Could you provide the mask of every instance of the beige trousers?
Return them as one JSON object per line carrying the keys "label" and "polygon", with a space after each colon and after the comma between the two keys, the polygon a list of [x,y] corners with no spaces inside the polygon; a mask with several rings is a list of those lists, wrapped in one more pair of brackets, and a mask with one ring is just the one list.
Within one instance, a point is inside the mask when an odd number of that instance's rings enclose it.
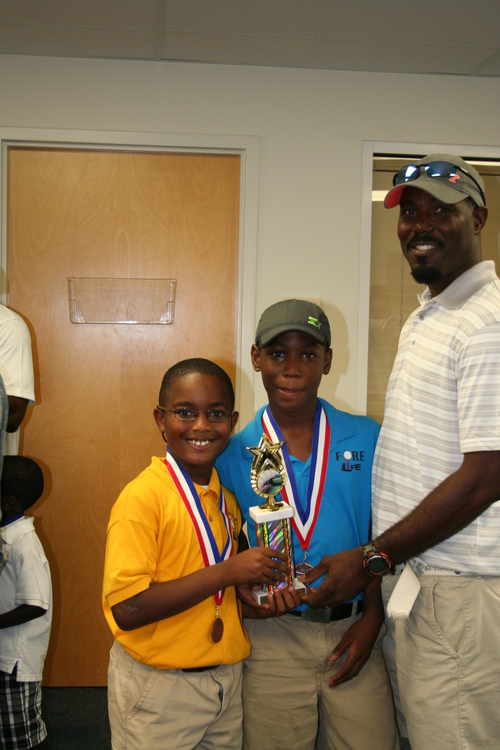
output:
{"label": "beige trousers", "polygon": [[382,631],[369,659],[357,677],[333,689],[328,686],[329,679],[345,659],[332,663],[327,659],[344,633],[359,616],[326,624],[308,622],[291,615],[286,616],[266,621],[244,620],[252,646],[252,654],[244,661],[243,682],[244,729],[244,750],[338,750],[395,750],[399,748],[390,684],[381,649]]}
{"label": "beige trousers", "polygon": [[234,665],[223,665],[212,670],[203,672],[185,672],[181,670],[159,670],[140,663],[131,657],[116,641],[111,649],[108,676],[108,707],[111,729],[113,750],[191,750],[195,748],[202,750],[242,749],[241,661]]}
{"label": "beige trousers", "polygon": [[[419,578],[422,587],[409,620],[397,620],[391,624],[384,642],[384,652],[393,683],[395,697],[405,718],[412,750],[428,750],[433,747],[442,750],[483,750],[500,747],[500,578],[481,578],[425,574]],[[384,603],[396,581],[397,575],[383,581]]]}

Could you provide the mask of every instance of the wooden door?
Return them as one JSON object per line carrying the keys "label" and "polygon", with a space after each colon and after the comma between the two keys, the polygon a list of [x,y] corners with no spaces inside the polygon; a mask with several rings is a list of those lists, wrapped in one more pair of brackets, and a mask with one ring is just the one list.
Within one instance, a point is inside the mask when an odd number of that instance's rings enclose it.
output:
{"label": "wooden door", "polygon": [[[43,468],[46,484],[44,495],[35,508],[36,526],[51,566],[54,595],[53,629],[44,675],[46,685],[105,685],[111,637],[101,610],[101,590],[106,530],[110,509],[123,486],[148,465],[152,455],[163,455],[164,445],[152,417],[163,373],[176,361],[193,356],[208,357],[227,369],[234,382],[236,355],[240,160],[238,155],[175,154],[25,148],[13,147],[8,151],[8,304],[28,321],[33,339],[37,399],[22,428],[21,452],[37,460]],[[177,278],[174,325],[89,325],[69,322],[67,277]]]}

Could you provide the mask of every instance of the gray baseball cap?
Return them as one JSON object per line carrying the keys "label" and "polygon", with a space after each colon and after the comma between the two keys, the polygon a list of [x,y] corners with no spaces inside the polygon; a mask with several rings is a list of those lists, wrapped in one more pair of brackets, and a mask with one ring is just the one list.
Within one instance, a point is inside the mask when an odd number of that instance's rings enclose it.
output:
{"label": "gray baseball cap", "polygon": [[299,331],[307,334],[320,343],[330,347],[331,341],[331,335],[329,321],[323,310],[317,305],[306,300],[288,299],[274,304],[267,308],[262,314],[256,329],[256,344],[260,347],[266,346],[282,334],[292,331]]}
{"label": "gray baseball cap", "polygon": [[442,202],[449,204],[458,203],[467,197],[471,198],[476,205],[481,207],[486,205],[483,180],[475,168],[456,155],[448,154],[431,154],[399,170],[394,177],[394,186],[387,194],[384,201],[385,208],[391,208],[399,205],[403,191],[408,187],[413,187],[426,191]]}

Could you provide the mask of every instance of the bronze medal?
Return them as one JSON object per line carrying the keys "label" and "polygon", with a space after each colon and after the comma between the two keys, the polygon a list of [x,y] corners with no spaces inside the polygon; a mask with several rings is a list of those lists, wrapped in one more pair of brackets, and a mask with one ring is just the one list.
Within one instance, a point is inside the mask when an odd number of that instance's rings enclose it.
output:
{"label": "bronze medal", "polygon": [[212,624],[211,629],[211,638],[214,643],[218,643],[222,638],[224,630],[224,623],[220,617],[216,616],[216,617]]}

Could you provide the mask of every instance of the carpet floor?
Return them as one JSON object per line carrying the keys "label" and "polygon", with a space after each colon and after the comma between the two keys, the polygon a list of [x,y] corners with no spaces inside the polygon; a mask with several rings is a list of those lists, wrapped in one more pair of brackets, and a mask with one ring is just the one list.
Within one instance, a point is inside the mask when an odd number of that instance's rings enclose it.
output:
{"label": "carpet floor", "polygon": [[[80,688],[76,687],[64,688],[44,687],[43,691],[42,704],[42,714],[47,726],[49,745],[50,750],[111,750],[111,741],[107,709],[107,690],[103,687],[92,687]],[[411,750],[408,741],[401,739],[401,750]]]}
{"label": "carpet floor", "polygon": [[44,687],[42,694],[42,715],[46,724],[50,750],[111,750],[111,740],[107,709],[107,689],[103,687],[80,687],[62,688]]}

